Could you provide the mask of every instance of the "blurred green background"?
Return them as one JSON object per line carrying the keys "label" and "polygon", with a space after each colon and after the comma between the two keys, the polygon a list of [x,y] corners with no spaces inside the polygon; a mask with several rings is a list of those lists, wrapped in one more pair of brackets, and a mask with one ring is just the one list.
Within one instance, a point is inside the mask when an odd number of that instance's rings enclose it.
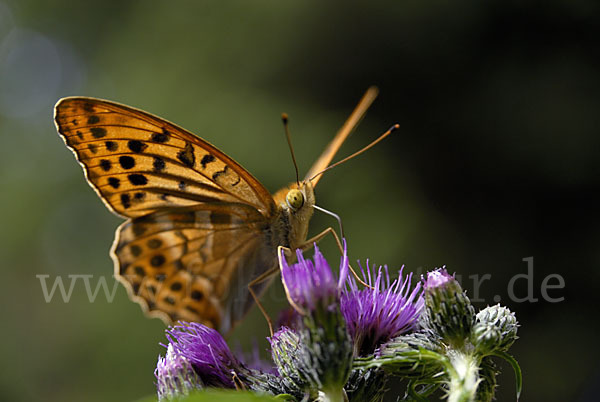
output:
{"label": "blurred green background", "polygon": [[[2,305],[0,401],[129,401],[154,393],[153,370],[164,339],[162,322],[145,318],[138,305],[129,301],[121,285],[112,304],[101,296],[91,304],[81,282],[75,286],[69,304],[57,296],[46,304],[38,275],[49,275],[49,284],[58,276],[93,275],[92,284],[113,272],[108,252],[119,219],[111,215],[85,182],[80,168],[55,132],[51,109],[58,98],[70,95],[94,96],[122,102],[164,117],[200,135],[235,158],[273,191],[295,179],[279,115],[288,112],[300,170],[304,173],[342,123],[369,84],[377,84],[382,92],[369,113],[341,150],[340,157],[359,149],[397,121],[402,129],[363,156],[326,174],[318,186],[317,203],[342,215],[352,257],[417,272],[445,264],[462,276],[465,288],[485,306],[499,300],[518,313],[521,339],[512,348],[524,371],[524,401],[596,400],[600,372],[598,340],[597,301],[600,268],[598,209],[600,132],[599,5],[593,1],[372,1],[368,2],[266,1],[101,1],[97,2],[0,0],[0,180]],[[266,356],[266,323],[255,310],[230,340],[248,349],[255,337]],[[527,272],[526,257],[534,257],[533,293],[538,302],[519,302],[509,297],[509,281],[517,274]],[[541,284],[548,274],[561,274],[566,287],[549,291],[550,297],[565,299],[555,304],[542,299]],[[514,375],[503,364],[498,401],[514,400]],[[264,299],[273,315],[285,304],[280,285],[275,284]],[[312,234],[336,222],[319,213],[312,219]],[[475,295],[470,275],[492,274]],[[528,293],[528,281],[519,278],[513,292],[521,298]],[[331,240],[323,247],[337,260]]]}

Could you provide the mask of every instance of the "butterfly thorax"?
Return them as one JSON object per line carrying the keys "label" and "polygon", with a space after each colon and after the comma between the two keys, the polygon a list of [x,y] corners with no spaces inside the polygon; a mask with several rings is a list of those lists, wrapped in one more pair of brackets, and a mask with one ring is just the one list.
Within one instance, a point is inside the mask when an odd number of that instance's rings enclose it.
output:
{"label": "butterfly thorax", "polygon": [[309,222],[314,212],[315,198],[313,186],[308,182],[303,182],[299,184],[293,183],[277,191],[273,196],[274,201],[280,210],[280,214],[275,225],[280,227],[278,232],[287,235],[287,239],[280,239],[282,245],[284,244],[293,249],[297,248],[305,243],[308,233]]}

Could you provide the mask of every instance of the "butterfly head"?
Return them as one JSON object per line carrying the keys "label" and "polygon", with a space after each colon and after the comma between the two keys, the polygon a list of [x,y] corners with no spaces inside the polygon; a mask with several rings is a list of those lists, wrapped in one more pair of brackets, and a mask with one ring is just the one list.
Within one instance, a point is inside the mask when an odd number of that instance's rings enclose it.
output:
{"label": "butterfly head", "polygon": [[305,211],[312,210],[312,208],[315,203],[314,189],[310,181],[305,181],[307,182],[294,183],[281,191],[285,193],[285,204],[281,206],[292,214],[300,214]]}
{"label": "butterfly head", "polygon": [[315,198],[313,187],[309,181],[293,183],[274,194],[273,198],[283,214],[287,216],[286,222],[288,222],[289,242],[291,246],[303,243],[308,232],[308,224],[314,212]]}

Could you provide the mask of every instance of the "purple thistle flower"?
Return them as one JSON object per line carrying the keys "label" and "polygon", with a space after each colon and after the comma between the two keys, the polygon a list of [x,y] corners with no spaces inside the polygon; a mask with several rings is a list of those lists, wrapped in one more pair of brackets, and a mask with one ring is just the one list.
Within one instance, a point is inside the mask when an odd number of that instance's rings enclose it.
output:
{"label": "purple thistle flower", "polygon": [[387,266],[379,267],[375,276],[375,266],[369,270],[367,261],[367,272],[361,267],[363,279],[371,288],[359,289],[355,278],[349,277],[348,286],[344,291],[341,298],[341,309],[347,324],[348,330],[354,342],[354,355],[359,356],[371,353],[381,344],[399,335],[417,329],[419,318],[424,306],[424,300],[421,294],[421,283],[417,284],[411,292],[411,285],[412,273],[403,279],[402,268],[399,272],[399,278],[391,282]]}
{"label": "purple thistle flower", "polygon": [[295,368],[286,371],[295,372],[302,381],[293,381],[301,388],[301,382],[305,381],[309,388],[316,389],[328,395],[324,400],[339,396],[350,374],[352,363],[352,345],[339,304],[342,286],[345,282],[349,271],[346,249],[346,243],[344,239],[344,252],[340,262],[340,278],[336,279],[327,262],[315,244],[314,262],[303,257],[301,251],[297,251],[298,263],[289,266],[285,260],[283,252],[280,256],[282,279],[288,300],[292,306],[301,316],[298,327],[299,342],[303,345],[296,353],[291,352],[292,348],[287,348],[288,342],[283,342],[282,338],[290,341],[293,331],[283,330],[271,339],[272,350],[282,350],[287,353],[287,361],[274,358],[280,370],[289,361],[297,358]]}
{"label": "purple thistle flower", "polygon": [[423,286],[426,291],[435,288],[442,287],[447,283],[455,280],[453,275],[448,274],[447,270],[446,270],[445,266],[429,272],[428,271],[426,279],[423,279]]}
{"label": "purple thistle flower", "polygon": [[213,386],[229,388],[234,388],[234,384],[232,379],[235,373],[241,369],[241,364],[239,360],[235,358],[222,336],[215,330],[198,323],[186,323],[170,328],[166,331],[169,344],[173,348],[174,352],[184,357],[192,366],[196,372],[207,386]]}
{"label": "purple thistle flower", "polygon": [[346,244],[344,239],[344,254],[341,259],[340,268],[340,276],[337,282],[332,271],[326,260],[316,245],[314,247],[314,261],[305,259],[300,249],[296,250],[298,263],[289,266],[282,252],[282,256],[281,260],[282,266],[282,281],[286,290],[287,296],[290,303],[297,311],[303,314],[316,309],[318,305],[322,305],[328,308],[334,308],[336,303],[339,299],[341,285],[343,284],[348,273],[348,262],[346,252]]}

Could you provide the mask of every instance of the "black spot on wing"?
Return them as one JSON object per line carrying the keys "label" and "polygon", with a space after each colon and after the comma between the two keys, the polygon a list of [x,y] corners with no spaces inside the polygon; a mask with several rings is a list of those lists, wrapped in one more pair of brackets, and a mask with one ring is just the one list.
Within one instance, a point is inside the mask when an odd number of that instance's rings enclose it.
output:
{"label": "black spot on wing", "polygon": [[161,254],[159,254],[154,256],[153,256],[150,261],[150,264],[154,267],[158,267],[162,266],[165,262],[166,261],[165,257]]}
{"label": "black spot on wing", "polygon": [[90,143],[88,144],[88,148],[92,153],[96,154],[98,152],[98,148],[96,144],[92,143]]}
{"label": "black spot on wing", "polygon": [[167,130],[163,128],[163,132],[161,133],[153,133],[151,137],[151,140],[154,142],[160,143],[164,143],[168,141],[169,139],[169,134]]}
{"label": "black spot on wing", "polygon": [[118,178],[110,177],[108,180],[108,184],[112,187],[116,189],[118,189],[120,185],[120,181]]}
{"label": "black spot on wing", "polygon": [[119,158],[119,162],[122,168],[125,169],[130,169],[134,167],[135,165],[135,161],[133,157],[129,156],[122,156],[120,157]]}
{"label": "black spot on wing", "polygon": [[87,122],[89,124],[95,124],[99,122],[100,120],[100,118],[99,117],[95,115],[90,115]]}
{"label": "black spot on wing", "polygon": [[162,158],[158,157],[154,157],[153,163],[153,167],[154,171],[159,172],[165,169],[165,162]]}
{"label": "black spot on wing", "polygon": [[139,257],[137,256],[141,255],[142,251],[141,247],[137,245],[132,245],[130,246],[130,250],[131,254],[135,257]]}
{"label": "black spot on wing", "polygon": [[111,168],[111,164],[110,160],[104,159],[103,158],[100,162],[100,167],[105,171],[109,171]]}
{"label": "black spot on wing", "polygon": [[216,181],[218,177],[226,173],[228,169],[228,167],[226,164],[223,169],[223,170],[215,172],[212,176],[212,178],[215,182]]}
{"label": "black spot on wing", "polygon": [[131,205],[131,200],[129,194],[124,194],[126,193],[120,195],[122,196],[120,197],[121,201],[122,204],[125,209],[129,208]]}
{"label": "black spot on wing", "polygon": [[118,146],[118,145],[116,142],[112,141],[106,141],[105,144],[107,150],[113,152],[117,150]]}
{"label": "black spot on wing", "polygon": [[148,182],[148,180],[145,175],[141,174],[131,174],[129,175],[128,176],[128,180],[129,180],[131,184],[138,186],[146,185]]}
{"label": "black spot on wing", "polygon": [[96,138],[96,139],[105,137],[107,134],[107,132],[105,128],[101,127],[94,127],[90,128],[90,132],[91,132],[93,137]]}
{"label": "black spot on wing", "polygon": [[209,163],[213,162],[215,159],[215,157],[213,155],[209,154],[206,155],[205,154],[201,160],[201,164],[203,169],[207,167],[205,166]]}
{"label": "black spot on wing", "polygon": [[128,147],[132,152],[139,153],[143,152],[148,146],[148,145],[138,140],[129,140],[127,144]]}
{"label": "black spot on wing", "polygon": [[192,144],[188,142],[185,147],[184,150],[179,151],[177,155],[177,158],[185,165],[191,168],[193,168],[195,164],[195,159],[194,150]]}
{"label": "black spot on wing", "polygon": [[204,296],[202,292],[197,290],[193,290],[191,294],[191,298],[197,301],[198,301],[202,300]]}

